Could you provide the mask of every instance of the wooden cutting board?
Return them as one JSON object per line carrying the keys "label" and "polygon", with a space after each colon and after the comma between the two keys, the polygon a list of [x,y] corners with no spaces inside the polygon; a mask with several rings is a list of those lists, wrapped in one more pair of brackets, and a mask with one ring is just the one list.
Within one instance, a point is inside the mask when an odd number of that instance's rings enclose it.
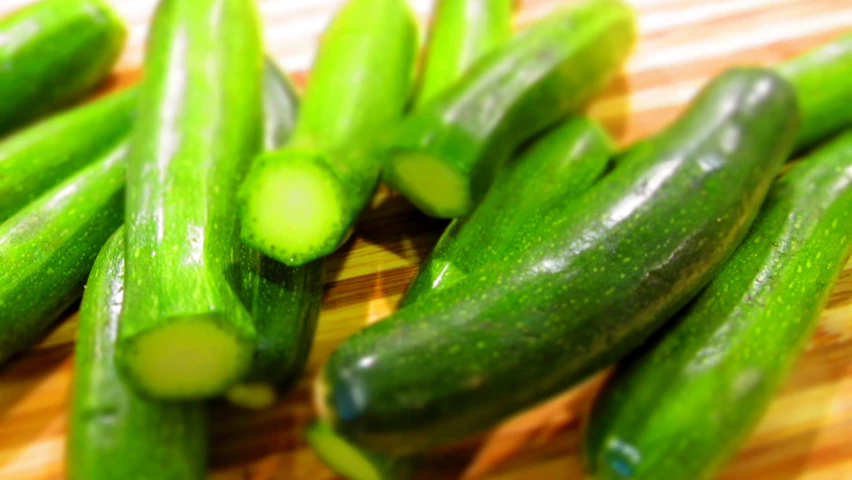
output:
{"label": "wooden cutting board", "polygon": [[[668,124],[706,79],[733,64],[774,64],[852,29],[852,0],[632,0],[640,16],[641,41],[624,74],[589,109],[589,114],[603,122],[623,146]],[[212,406],[212,479],[274,479],[323,480],[336,478],[305,446],[301,433],[313,416],[308,379],[335,346],[350,334],[392,312],[406,287],[441,232],[444,223],[421,216],[404,200],[382,189],[358,225],[353,239],[330,259],[321,321],[308,373],[293,393],[269,410],[260,413],[240,411],[219,403]],[[746,447],[724,472],[723,479],[852,480],[852,264],[839,282],[807,352]],[[35,348],[0,370],[0,479],[63,479],[64,445],[76,319],[72,314]],[[490,435],[435,453],[424,470],[425,478],[483,478],[543,480],[583,478],[577,454],[580,420],[600,378],[504,424]],[[340,0],[260,0],[269,51],[302,80],[315,48],[316,38]],[[132,26],[128,49],[119,66],[118,79],[126,83],[137,77],[147,21],[155,4],[154,0],[113,0],[117,8]],[[522,0],[517,22],[520,28],[570,0]],[[416,0],[411,3],[425,22],[432,1]],[[1,13],[33,0],[2,0]]]}

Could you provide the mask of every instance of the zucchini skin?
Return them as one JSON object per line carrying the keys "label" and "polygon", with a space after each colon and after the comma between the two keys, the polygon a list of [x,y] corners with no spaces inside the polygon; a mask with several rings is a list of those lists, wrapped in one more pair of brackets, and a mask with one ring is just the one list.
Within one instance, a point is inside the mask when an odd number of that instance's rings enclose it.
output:
{"label": "zucchini skin", "polygon": [[[613,79],[632,48],[635,38],[635,15],[629,6],[619,0],[585,0],[545,19],[476,62],[462,79],[428,105],[408,116],[398,128],[387,146],[385,181],[404,194],[421,210],[429,216],[452,218],[469,214],[485,193],[501,160],[537,133],[581,107]],[[400,157],[413,154],[430,156],[456,172],[466,181],[464,206],[448,209],[437,209],[412,194],[398,168]]]}
{"label": "zucchini skin", "polygon": [[47,192],[0,225],[0,257],[4,262],[4,267],[0,272],[0,365],[13,355],[30,347],[60,314],[81,296],[87,276],[100,249],[112,233],[121,225],[124,205],[124,185],[126,145],[122,144]]}
{"label": "zucchini skin", "polygon": [[13,135],[0,142],[0,222],[4,221],[37,197],[81,168],[95,160],[103,153],[127,136],[132,126],[135,110],[136,97],[134,90],[127,90],[113,95],[40,122]]}
{"label": "zucchini skin", "polygon": [[[245,243],[290,266],[299,266],[330,254],[345,241],[358,217],[373,196],[379,181],[382,161],[374,144],[384,137],[386,131],[401,118],[412,90],[418,41],[416,21],[405,0],[349,0],[336,14],[323,36],[302,102],[293,137],[285,148],[265,153],[254,163],[240,191],[242,238]],[[327,175],[334,191],[331,200],[339,211],[339,219],[329,220],[329,232],[309,248],[293,248],[270,241],[255,221],[256,214],[249,206],[268,174],[280,165],[310,164]],[[288,213],[282,206],[282,216]]]}
{"label": "zucchini skin", "polygon": [[[243,244],[240,255],[240,294],[253,319],[258,338],[251,369],[240,384],[263,384],[282,392],[289,388],[302,372],[310,354],[322,302],[325,259],[319,259],[300,267],[289,267]],[[278,148],[287,142],[291,136],[299,104],[298,94],[289,78],[271,61],[267,59],[264,95],[264,145],[267,150]]]}
{"label": "zucchini skin", "polygon": [[429,36],[420,83],[414,106],[419,108],[435,98],[455,82],[482,56],[507,42],[512,37],[512,16],[516,0],[441,0],[436,2],[435,13]]}
{"label": "zucchini skin", "polygon": [[584,195],[544,219],[542,228],[519,234],[519,255],[508,255],[487,272],[471,276],[423,302],[417,302],[350,337],[330,356],[315,390],[322,417],[349,438],[371,448],[399,454],[421,450],[480,432],[510,415],[558,393],[629,353],[698,292],[744,236],[777,172],[790,153],[799,122],[795,93],[790,85],[771,71],[763,69],[732,69],[711,82],[674,124],[633,152]]}
{"label": "zucchini skin", "polygon": [[849,257],[852,235],[852,131],[846,132],[797,164],[775,184],[748,237],[704,291],[658,337],[625,362],[597,400],[586,435],[585,454],[595,479],[710,479],[736,451],[759,420],[812,333],[834,283]]}
{"label": "zucchini skin", "polygon": [[127,33],[126,28],[105,0],[40,0],[0,20],[0,35],[4,40],[0,50],[0,61],[4,73],[0,79],[0,134],[8,132],[84,97],[106,78],[123,48]]}
{"label": "zucchini skin", "polygon": [[[231,286],[239,281],[235,274],[239,243],[236,200],[236,189],[251,161],[261,148],[263,59],[257,13],[251,0],[223,0],[215,2],[164,0],[159,5],[150,31],[145,65],[146,76],[140,87],[137,117],[128,161],[127,206],[125,216],[127,257],[125,302],[116,359],[129,380],[144,392],[160,397],[194,399],[222,394],[247,371],[256,339],[251,318]],[[158,329],[169,327],[177,318],[207,318],[238,345],[233,367],[218,384],[190,392],[156,391],[154,386],[143,382],[132,359],[138,342]]]}
{"label": "zucchini skin", "polygon": [[848,33],[799,57],[793,59],[779,66],[776,70],[796,87],[802,115],[802,124],[797,143],[797,150],[805,149],[852,125],[852,88],[848,88],[852,76],[852,33]]}
{"label": "zucchini skin", "polygon": [[470,216],[453,221],[447,228],[408,289],[402,301],[402,306],[408,305],[433,292],[442,290],[496,259],[502,259],[519,245],[511,241],[519,231],[538,228],[542,218],[550,211],[577,197],[590,188],[604,173],[615,150],[614,143],[606,132],[593,121],[582,117],[571,117],[542,135],[527,149],[500,169],[491,188]]}
{"label": "zucchini skin", "polygon": [[143,397],[124,384],[115,366],[113,356],[119,328],[119,319],[124,293],[124,232],[120,228],[110,239],[97,258],[89,278],[81,306],[76,346],[73,391],[68,442],[68,474],[70,479],[91,480],[140,479],[183,480],[206,478],[207,441],[204,404],[188,402],[161,402]]}

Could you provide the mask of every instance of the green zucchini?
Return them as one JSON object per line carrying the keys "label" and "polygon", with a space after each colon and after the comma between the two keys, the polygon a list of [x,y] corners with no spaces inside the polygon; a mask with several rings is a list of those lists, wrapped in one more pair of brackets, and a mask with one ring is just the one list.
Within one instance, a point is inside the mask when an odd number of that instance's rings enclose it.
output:
{"label": "green zucchini", "polygon": [[336,433],[326,422],[316,421],[306,431],[306,441],[323,462],[338,474],[350,480],[398,480],[410,478],[413,474],[421,459],[416,456],[407,456],[401,457],[389,456],[360,447],[351,443]]}
{"label": "green zucchini", "polygon": [[435,100],[406,118],[388,142],[385,181],[405,195],[427,215],[446,218],[468,215],[485,193],[500,162],[529,138],[582,106],[613,79],[631,49],[635,39],[635,14],[622,0],[583,0],[547,18],[475,63],[468,74]]}
{"label": "green zucchini", "polygon": [[347,339],[330,357],[318,379],[315,394],[322,418],[351,440],[375,450],[403,454],[472,435],[571,386],[627,354],[696,294],[744,236],[776,174],[791,151],[799,121],[795,93],[789,84],[770,70],[754,68],[730,70],[707,85],[677,122],[633,152],[586,193],[545,217],[538,228],[517,235],[518,248],[486,269],[405,308]]}
{"label": "green zucchini", "polygon": [[0,256],[3,260],[3,267],[0,271],[0,365],[13,355],[30,347],[59,316],[67,308],[82,295],[86,278],[100,249],[112,233],[122,224],[126,146],[120,145],[38,198],[0,225]]}
{"label": "green zucchini", "polygon": [[[251,370],[239,383],[229,389],[226,396],[231,403],[248,408],[263,408],[271,406],[276,399],[278,391],[284,391],[296,380],[303,369],[310,353],[322,300],[325,259],[319,259],[300,267],[288,267],[247,246],[243,246],[240,253],[240,294],[253,319],[258,338]],[[287,141],[292,131],[293,119],[298,107],[298,97],[287,77],[268,61],[265,84],[265,146],[267,150],[277,148]]]}
{"label": "green zucchini", "polygon": [[713,478],[728,458],[735,453],[762,415],[806,343],[829,296],[833,284],[849,258],[852,241],[852,131],[846,132],[793,167],[773,188],[748,237],[704,291],[658,338],[623,364],[597,401],[586,436],[585,453],[595,479],[639,479],[696,480]]}
{"label": "green zucchini", "polygon": [[292,266],[298,266],[331,253],[344,241],[357,217],[371,198],[378,181],[381,161],[374,151],[373,143],[400,118],[410,93],[417,45],[417,28],[412,14],[404,0],[349,0],[337,14],[323,37],[311,77],[305,93],[293,139],[286,148],[263,154],[254,164],[240,191],[243,240],[269,256]]}
{"label": "green zucchini", "polygon": [[806,148],[852,125],[852,90],[849,86],[852,78],[852,33],[848,33],[825,45],[821,46],[802,56],[778,66],[779,73],[790,81],[796,88],[802,114],[802,124],[797,143],[797,149]]}
{"label": "green zucchini", "polygon": [[429,36],[419,88],[415,103],[417,109],[431,101],[459,79],[472,64],[488,52],[502,45],[512,37],[512,16],[516,0],[441,0],[436,3],[435,12]]}
{"label": "green zucchini", "polygon": [[8,132],[84,97],[105,79],[122,50],[127,33],[124,25],[105,0],[40,0],[0,20],[0,64],[4,65],[0,81],[0,134]]}
{"label": "green zucchini", "polygon": [[402,302],[403,306],[413,303],[426,294],[444,289],[495,259],[501,259],[510,251],[519,245],[511,241],[516,233],[525,229],[535,229],[546,213],[589,189],[605,171],[615,148],[607,133],[593,121],[580,117],[572,117],[546,133],[517,158],[513,159],[498,172],[493,185],[470,216],[454,220],[446,230],[409,287]]}
{"label": "green zucchini", "polygon": [[115,366],[113,356],[118,330],[118,322],[124,294],[124,233],[120,228],[107,243],[95,261],[81,306],[74,362],[75,369],[68,441],[68,477],[72,480],[152,479],[171,480],[203,479],[206,475],[206,435],[205,412],[203,404],[186,402],[174,403],[156,401],[140,396],[122,381]]}
{"label": "green zucchini", "polygon": [[158,398],[195,399],[222,394],[245,374],[250,365],[256,336],[252,320],[232,286],[238,283],[235,266],[240,245],[235,190],[252,160],[261,147],[263,59],[257,13],[252,0],[225,0],[214,2],[163,0],[158,7],[151,29],[145,65],[146,76],[140,87],[138,109],[128,162],[127,207],[125,218],[127,245],[127,285],[116,354],[118,363],[128,380],[141,391]]}
{"label": "green zucchini", "polygon": [[0,222],[4,221],[31,201],[84,166],[89,164],[127,135],[131,128],[135,109],[136,96],[134,90],[128,90],[45,120],[7,138],[0,143]]}

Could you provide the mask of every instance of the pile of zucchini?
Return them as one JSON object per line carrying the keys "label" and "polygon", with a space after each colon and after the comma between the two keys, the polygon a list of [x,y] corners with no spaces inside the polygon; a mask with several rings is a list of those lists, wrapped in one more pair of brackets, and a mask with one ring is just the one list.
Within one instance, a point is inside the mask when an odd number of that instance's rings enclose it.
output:
{"label": "pile of zucchini", "polygon": [[241,408],[268,408],[300,377],[311,348],[321,305],[325,257],[345,242],[382,179],[429,216],[453,219],[407,291],[399,312],[349,338],[335,350],[314,381],[318,420],[305,434],[319,458],[353,480],[408,478],[426,451],[475,435],[617,363],[618,367],[594,405],[583,447],[589,473],[598,479],[712,479],[748,435],[806,343],[852,246],[852,34],[777,67],[733,67],[708,82],[678,119],[659,133],[621,151],[598,124],[582,115],[583,108],[617,76],[636,40],[636,14],[621,0],[579,0],[513,35],[514,0],[439,0],[421,60],[417,23],[405,0],[347,0],[322,37],[310,80],[303,96],[265,54],[255,0],[161,0],[149,32],[144,79],[136,86],[69,109],[103,83],[122,49],[127,30],[104,0],[41,0],[0,21],[0,98],[0,312],[0,362],[30,347],[81,297],[67,468],[71,479],[204,479],[207,459],[206,400],[222,396]]}

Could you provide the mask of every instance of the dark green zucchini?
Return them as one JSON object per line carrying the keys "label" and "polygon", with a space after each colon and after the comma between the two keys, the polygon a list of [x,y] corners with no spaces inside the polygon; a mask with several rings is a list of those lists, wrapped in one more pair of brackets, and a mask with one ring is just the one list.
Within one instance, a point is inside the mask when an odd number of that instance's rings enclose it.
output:
{"label": "dark green zucchini", "polygon": [[162,398],[194,399],[222,394],[249,370],[256,337],[252,320],[232,286],[239,282],[234,265],[238,260],[239,242],[236,190],[253,157],[260,151],[262,128],[262,79],[263,59],[257,14],[253,0],[226,0],[211,2],[164,0],[159,4],[149,36],[144,79],[140,87],[137,117],[128,161],[127,206],[125,217],[127,244],[127,282],[116,360],[130,382],[149,395]]}
{"label": "dark green zucchini", "polygon": [[298,266],[332,253],[345,240],[358,216],[371,198],[378,182],[381,162],[372,145],[389,128],[399,120],[409,97],[418,41],[416,23],[405,0],[349,0],[336,15],[324,35],[302,104],[293,139],[285,149],[264,153],[254,164],[240,191],[243,241],[270,256],[289,265]]}
{"label": "dark green zucchini", "polygon": [[799,122],[795,93],[788,83],[768,69],[731,69],[710,83],[676,122],[632,153],[585,194],[545,217],[538,228],[519,233],[517,251],[421,302],[416,302],[348,339],[333,353],[317,381],[316,400],[323,418],[346,437],[372,449],[403,454],[474,434],[571,386],[630,352],[698,292],[744,236],[777,173],[790,153]]}
{"label": "dark green zucchini", "polygon": [[531,137],[582,106],[614,78],[631,49],[635,38],[635,14],[622,0],[584,0],[554,14],[476,62],[462,79],[435,100],[406,118],[388,142],[385,181],[409,198],[419,209],[431,216],[453,218],[469,214],[485,193],[500,162]]}
{"label": "dark green zucchini", "polygon": [[4,221],[31,201],[84,166],[92,162],[126,136],[131,129],[136,99],[135,90],[128,90],[45,120],[3,140],[0,144],[0,222]]}
{"label": "dark green zucchini", "polygon": [[493,185],[471,215],[453,221],[443,234],[406,292],[402,305],[408,305],[428,293],[444,289],[495,259],[501,259],[519,245],[511,241],[520,230],[536,229],[545,213],[584,193],[603,174],[614,151],[614,144],[606,132],[593,121],[580,117],[572,117],[544,134],[517,158],[511,160],[499,170]]}
{"label": "dark green zucchini", "polygon": [[5,133],[82,98],[105,79],[122,50],[127,33],[124,25],[105,0],[40,0],[0,20],[0,62],[3,66],[3,74],[0,78],[0,134]]}
{"label": "dark green zucchini", "polygon": [[850,255],[852,244],[852,131],[848,131],[800,162],[776,183],[747,238],[705,290],[658,337],[625,362],[597,400],[587,433],[585,455],[595,479],[642,479],[691,480],[710,479],[739,448],[764,411],[809,338],[834,283]]}
{"label": "dark green zucchini", "polygon": [[111,238],[98,256],[91,273],[81,307],[74,362],[74,378],[68,441],[68,477],[72,480],[156,479],[163,480],[188,480],[205,478],[207,441],[204,404],[188,402],[172,403],[153,400],[141,396],[124,384],[115,367],[113,355],[118,333],[118,322],[124,294],[124,233],[120,228]]}
{"label": "dark green zucchini", "polygon": [[420,460],[417,456],[396,457],[370,451],[351,443],[339,435],[325,422],[316,421],[306,431],[306,440],[313,450],[327,466],[343,477],[350,480],[398,480],[410,478],[413,474]]}
{"label": "dark green zucchini", "polygon": [[[263,408],[272,405],[279,391],[284,391],[298,378],[310,353],[322,300],[324,268],[324,258],[298,267],[288,267],[243,244],[240,254],[240,284],[238,288],[243,302],[253,318],[257,339],[251,370],[239,383],[228,390],[227,397],[231,403],[248,408]],[[298,97],[288,78],[268,60],[267,65],[264,98],[265,146],[266,150],[278,148],[287,141],[292,131],[294,114],[298,108]]]}
{"label": "dark green zucchini", "polygon": [[849,84],[852,80],[852,34],[845,34],[837,39],[783,64],[778,67],[779,73],[790,81],[796,88],[802,114],[802,124],[797,143],[797,149],[806,148],[852,125],[852,89]]}
{"label": "dark green zucchini", "polygon": [[81,296],[87,276],[99,251],[110,235],[121,225],[124,205],[125,146],[121,145],[45,193],[0,225],[0,256],[3,260],[3,267],[0,271],[0,365],[13,355],[30,347],[62,312]]}
{"label": "dark green zucchini", "polygon": [[417,108],[431,101],[455,82],[482,56],[507,42],[512,36],[512,15],[516,0],[441,0],[436,3],[417,96],[415,102]]}

